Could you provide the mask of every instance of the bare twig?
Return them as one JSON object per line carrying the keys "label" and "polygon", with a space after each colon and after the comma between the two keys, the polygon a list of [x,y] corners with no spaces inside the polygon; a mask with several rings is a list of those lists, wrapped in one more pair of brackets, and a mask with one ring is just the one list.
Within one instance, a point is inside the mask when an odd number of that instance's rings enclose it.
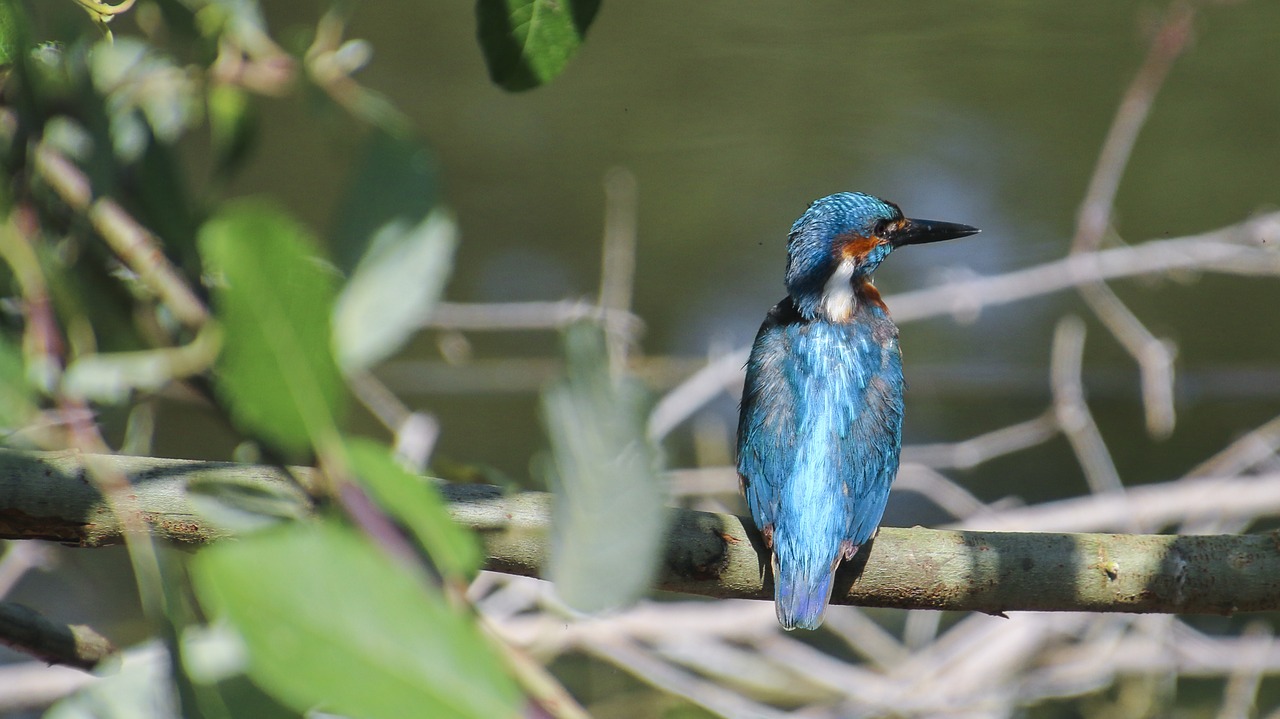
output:
{"label": "bare twig", "polygon": [[883,669],[894,667],[907,659],[909,652],[898,639],[858,608],[848,611],[834,611],[829,613],[824,623],[826,629],[841,639],[853,651],[866,659],[872,664]]}
{"label": "bare twig", "polygon": [[97,682],[98,678],[81,670],[58,665],[50,666],[42,662],[11,664],[0,667],[0,713],[7,715],[21,711],[43,709],[53,702]]}
{"label": "bare twig", "polygon": [[625,364],[629,347],[636,339],[630,331],[638,325],[620,319],[629,315],[632,301],[636,261],[637,229],[637,183],[634,174],[623,168],[614,168],[605,175],[606,206],[599,296],[598,303],[604,315],[604,327],[608,336],[610,361],[615,374],[620,372]]}
{"label": "bare twig", "polygon": [[749,355],[749,347],[745,347],[713,359],[707,364],[662,397],[656,404],[650,415],[647,432],[650,440],[659,441],[703,407],[727,390],[740,396],[745,377],[743,371]]}
{"label": "bare twig", "polygon": [[1093,495],[1057,501],[1026,507],[1006,509],[998,513],[981,514],[959,523],[956,527],[1026,531],[1121,531],[1135,521],[1148,528],[1157,528],[1207,517],[1228,517],[1254,519],[1274,515],[1280,511],[1280,473],[1246,477],[1217,477],[1195,478],[1127,488],[1124,496],[1113,494]]}
{"label": "bare twig", "polygon": [[1115,195],[1139,133],[1146,121],[1155,98],[1175,60],[1185,48],[1191,33],[1194,10],[1189,3],[1175,2],[1169,9],[1142,66],[1123,97],[1112,125],[1105,139],[1078,214],[1077,231],[1072,243],[1072,252],[1077,254],[1097,249],[1109,225]]}
{"label": "bare twig", "polygon": [[935,469],[967,469],[977,466],[994,458],[1017,452],[1043,443],[1058,435],[1059,429],[1055,415],[1050,411],[1030,420],[998,429],[960,442],[939,444],[909,445],[903,448],[902,459],[903,463],[915,463]]}
{"label": "bare twig", "polygon": [[51,550],[42,544],[26,542],[8,542],[4,547],[4,553],[0,560],[0,597],[7,596],[13,588],[31,569],[46,568],[52,563]]}
{"label": "bare twig", "polygon": [[523,651],[501,640],[500,636],[489,623],[481,621],[481,627],[494,639],[493,644],[503,655],[508,665],[524,689],[529,695],[546,714],[555,719],[589,719],[589,715],[558,681],[553,677],[544,666],[530,657]]}
{"label": "bare twig", "polygon": [[1274,457],[1280,449],[1280,415],[1249,432],[1188,472],[1188,477],[1220,476],[1246,472]]}
{"label": "bare twig", "polygon": [[1249,645],[1241,662],[1232,673],[1224,691],[1223,703],[1217,715],[1217,719],[1248,719],[1253,713],[1263,673],[1267,670],[1267,661],[1273,653],[1274,638],[1270,629],[1266,624],[1258,622],[1248,624],[1239,639]]}
{"label": "bare twig", "polygon": [[624,637],[619,636],[607,639],[591,639],[584,642],[583,648],[590,653],[609,662],[666,692],[678,696],[721,716],[775,718],[781,719],[786,713],[746,699],[738,693],[679,669],[655,657],[638,644]]}
{"label": "bare twig", "polygon": [[[1189,3],[1176,2],[1170,8],[1141,68],[1124,96],[1102,148],[1078,215],[1076,232],[1071,245],[1072,255],[1097,250],[1110,222],[1115,195],[1139,133],[1147,118],[1155,98],[1175,60],[1185,47],[1190,37],[1194,10]],[[1142,391],[1148,431],[1155,437],[1166,437],[1172,432],[1175,420],[1173,397],[1173,349],[1171,343],[1156,338],[1102,280],[1081,285],[1081,294],[1094,312],[1138,363],[1142,376]]]}
{"label": "bare twig", "polygon": [[92,669],[103,659],[116,651],[111,642],[90,627],[83,625],[69,625],[49,620],[33,610],[21,605],[0,601],[0,643],[53,664],[63,664],[84,669]]}
{"label": "bare twig", "polygon": [[1060,321],[1055,333],[1051,363],[1051,376],[1055,415],[1059,426],[1068,439],[1080,463],[1091,491],[1096,494],[1124,492],[1124,487],[1103,439],[1085,401],[1081,376],[1085,331],[1084,323],[1078,317],[1066,317]]}
{"label": "bare twig", "polygon": [[586,319],[599,320],[625,334],[634,335],[643,324],[638,317],[624,310],[611,310],[583,301],[562,300],[546,302],[466,303],[440,302],[423,321],[424,328],[475,331],[499,331],[559,329],[578,321]]}
{"label": "bare twig", "polygon": [[73,210],[86,214],[99,233],[117,255],[170,310],[179,321],[191,328],[200,328],[209,318],[209,312],[161,249],[159,241],[112,199],[101,197],[93,200],[90,181],[76,166],[44,142],[37,144],[34,154],[34,168]]}

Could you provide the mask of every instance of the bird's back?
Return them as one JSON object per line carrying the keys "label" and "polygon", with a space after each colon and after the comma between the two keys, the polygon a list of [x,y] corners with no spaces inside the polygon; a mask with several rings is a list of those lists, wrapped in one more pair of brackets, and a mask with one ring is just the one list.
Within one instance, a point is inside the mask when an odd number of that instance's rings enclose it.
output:
{"label": "bird's back", "polygon": [[898,464],[902,413],[902,372],[896,329],[879,302],[860,302],[847,323],[803,319],[788,298],[773,309],[759,331],[750,359],[739,430],[739,472],[755,524],[772,540],[777,609],[783,627],[815,628],[821,621],[838,561],[871,538],[881,518]]}

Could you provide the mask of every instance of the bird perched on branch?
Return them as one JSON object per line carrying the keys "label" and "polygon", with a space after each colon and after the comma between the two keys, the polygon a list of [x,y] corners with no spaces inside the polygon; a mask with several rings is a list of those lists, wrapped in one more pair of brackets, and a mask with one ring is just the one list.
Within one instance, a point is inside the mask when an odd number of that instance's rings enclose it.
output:
{"label": "bird perched on branch", "polygon": [[899,463],[903,409],[903,377],[897,329],[872,281],[872,272],[895,248],[968,236],[980,231],[964,224],[905,218],[897,205],[863,193],[838,193],[815,201],[793,225],[788,240],[787,297],[771,309],[758,333],[749,358],[738,432],[738,472],[751,514],[771,552],[777,618],[784,629],[815,629],[822,623],[837,567],[871,538],[881,519]]}

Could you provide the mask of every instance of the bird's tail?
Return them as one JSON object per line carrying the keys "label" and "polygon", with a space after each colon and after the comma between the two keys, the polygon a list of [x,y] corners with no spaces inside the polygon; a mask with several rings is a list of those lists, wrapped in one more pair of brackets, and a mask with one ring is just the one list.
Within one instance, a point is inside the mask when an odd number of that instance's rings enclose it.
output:
{"label": "bird's tail", "polygon": [[804,561],[811,558],[804,555],[780,558],[777,551],[783,547],[775,547],[772,560],[775,589],[775,606],[778,620],[783,629],[790,631],[798,627],[810,630],[818,629],[823,621],[832,590],[835,570],[839,563],[840,554],[832,559],[813,561]]}

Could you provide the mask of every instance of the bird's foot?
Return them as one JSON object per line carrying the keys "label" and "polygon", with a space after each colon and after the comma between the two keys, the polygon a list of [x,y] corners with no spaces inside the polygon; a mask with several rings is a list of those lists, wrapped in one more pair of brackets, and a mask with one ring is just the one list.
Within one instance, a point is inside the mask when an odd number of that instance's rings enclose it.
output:
{"label": "bird's foot", "polygon": [[849,540],[843,540],[840,546],[840,551],[844,560],[851,560],[855,555],[859,549],[859,545],[855,545]]}

